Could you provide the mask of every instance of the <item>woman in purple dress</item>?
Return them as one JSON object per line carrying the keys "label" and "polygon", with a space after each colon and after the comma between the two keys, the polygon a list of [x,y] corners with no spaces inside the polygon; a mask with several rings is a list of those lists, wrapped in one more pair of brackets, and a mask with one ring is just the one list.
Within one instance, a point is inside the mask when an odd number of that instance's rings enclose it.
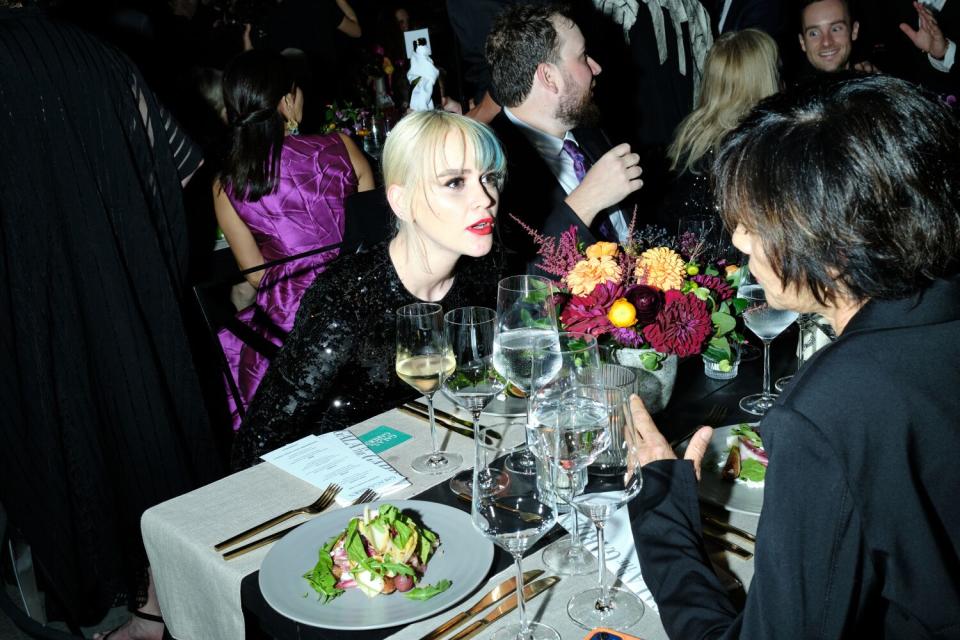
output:
{"label": "woman in purple dress", "polygon": [[[300,136],[297,131],[303,112],[303,94],[296,84],[281,55],[257,50],[241,54],[226,69],[223,80],[224,101],[233,136],[224,166],[213,186],[216,216],[241,270],[342,241],[344,229],[344,201],[349,194],[374,188],[370,164],[349,137],[337,133],[321,136]],[[247,274],[246,279],[257,291],[254,305],[240,312],[238,318],[268,340],[280,346],[279,334],[254,315],[258,308],[283,335],[291,330],[301,297],[326,264],[338,254],[336,249]],[[270,363],[265,357],[224,328],[219,337],[245,409]],[[240,427],[241,415],[231,393],[227,394],[234,430]]]}

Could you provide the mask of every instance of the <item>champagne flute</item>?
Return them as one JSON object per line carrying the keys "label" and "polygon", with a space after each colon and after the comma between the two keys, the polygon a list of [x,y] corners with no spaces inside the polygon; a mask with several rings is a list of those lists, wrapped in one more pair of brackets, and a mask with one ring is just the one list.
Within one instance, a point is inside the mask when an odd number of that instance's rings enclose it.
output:
{"label": "champagne flute", "polygon": [[766,296],[762,285],[755,283],[748,283],[744,278],[736,296],[748,300],[748,304],[743,313],[745,325],[762,340],[764,346],[763,353],[763,389],[761,393],[746,396],[740,400],[739,405],[743,411],[756,415],[764,415],[772,406],[778,396],[771,392],[770,353],[770,343],[798,318],[799,314],[795,311],[774,308],[767,303]]}
{"label": "champagne flute", "polygon": [[520,622],[507,625],[492,636],[492,640],[560,640],[560,635],[550,626],[528,620],[522,590],[523,580],[522,555],[555,525],[556,519],[556,507],[553,492],[539,487],[537,482],[526,476],[515,476],[504,491],[496,495],[489,494],[480,488],[484,471],[492,475],[500,471],[489,465],[488,460],[495,460],[513,448],[508,443],[519,439],[520,435],[511,431],[528,431],[523,423],[499,425],[501,438],[488,437],[488,428],[482,426],[475,442],[475,463],[473,477],[474,486],[471,508],[472,519],[476,529],[513,557],[517,573],[517,609]]}
{"label": "champagne flute", "polygon": [[[582,452],[591,451],[598,440],[607,440],[606,450],[616,449],[614,457],[622,461],[620,472],[612,475],[588,475],[587,485],[581,495],[574,497],[574,505],[593,522],[597,530],[598,548],[598,586],[573,596],[567,606],[568,616],[587,630],[598,627],[629,628],[644,615],[644,604],[628,590],[608,586],[606,582],[605,524],[618,510],[639,494],[642,482],[639,468],[636,464],[636,439],[629,404],[629,395],[621,388],[607,386],[593,387],[584,386],[577,393],[589,397],[602,408],[603,420],[591,427],[562,427],[562,442],[577,448]],[[617,439],[612,436],[616,432],[623,433],[624,437]],[[575,452],[567,455],[575,458]]]}
{"label": "champagne flute", "polygon": [[[508,381],[523,391],[527,399],[527,425],[532,427],[532,395],[535,390],[554,377],[561,367],[555,306],[553,300],[554,291],[549,280],[536,276],[522,275],[509,277],[499,281],[497,306],[498,328],[495,339],[493,363],[497,371]],[[530,451],[528,438],[528,448],[510,456],[505,464],[507,468],[517,473],[531,475],[536,473],[536,459]],[[542,358],[537,367],[540,377],[534,378],[534,358]]]}
{"label": "champagne flute", "polygon": [[[455,371],[441,384],[444,395],[457,405],[471,412],[473,420],[474,437],[479,439],[479,424],[481,413],[490,401],[504,389],[505,383],[493,367],[492,359],[497,316],[494,310],[483,307],[463,307],[447,312],[444,317],[444,328],[446,339],[456,363]],[[493,494],[505,487],[508,480],[503,472],[492,474],[482,473],[481,490]],[[472,492],[472,473],[465,470],[450,480],[450,487],[454,492],[469,496]]]}
{"label": "champagne flute", "polygon": [[412,461],[412,468],[420,473],[431,474],[445,473],[460,466],[463,458],[455,453],[440,451],[437,437],[433,403],[433,397],[443,381],[452,373],[455,367],[454,357],[447,346],[442,321],[442,307],[437,303],[412,303],[397,310],[397,335],[396,370],[399,377],[426,396],[428,403],[430,429],[433,449],[432,453],[419,456]]}
{"label": "champagne flute", "polygon": [[[595,377],[594,372],[599,370],[600,362],[597,338],[589,334],[574,332],[560,332],[558,336],[561,367],[557,375],[536,393],[533,399],[535,423],[539,430],[559,419],[561,415],[558,411],[565,392],[574,391],[585,379]],[[582,490],[586,480],[586,465],[593,463],[599,449],[584,464],[582,459],[561,461],[563,476],[555,477],[553,484],[558,500],[562,500],[570,506],[572,525],[569,536],[545,548],[542,557],[544,564],[560,574],[574,575],[588,573],[594,566],[593,556],[582,544],[578,509],[572,508],[572,498]],[[541,469],[537,474],[555,472],[550,461],[540,457]],[[547,360],[545,353],[534,361],[535,370]],[[571,415],[564,419],[577,420],[579,416]]]}

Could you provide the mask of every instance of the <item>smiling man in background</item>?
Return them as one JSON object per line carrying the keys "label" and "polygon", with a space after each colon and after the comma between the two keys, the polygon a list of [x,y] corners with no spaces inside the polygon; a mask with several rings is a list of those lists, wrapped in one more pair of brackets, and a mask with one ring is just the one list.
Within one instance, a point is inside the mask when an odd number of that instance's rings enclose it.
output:
{"label": "smiling man in background", "polygon": [[[849,69],[853,43],[858,37],[859,23],[852,20],[847,0],[805,0],[802,5],[800,43],[808,61],[816,70],[823,72],[832,72]],[[859,64],[858,69],[866,71],[875,71],[871,66],[861,69]]]}

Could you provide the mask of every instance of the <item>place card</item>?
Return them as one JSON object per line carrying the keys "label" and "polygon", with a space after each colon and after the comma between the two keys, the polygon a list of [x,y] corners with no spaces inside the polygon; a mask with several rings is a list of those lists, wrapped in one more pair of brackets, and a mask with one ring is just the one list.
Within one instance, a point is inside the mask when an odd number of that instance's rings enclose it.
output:
{"label": "place card", "polygon": [[410,439],[411,435],[384,425],[382,425],[358,437],[361,441],[375,453],[379,454]]}
{"label": "place card", "polygon": [[310,435],[261,456],[263,460],[302,480],[322,489],[334,482],[342,488],[335,501],[342,506],[350,505],[365,489],[372,489],[382,496],[399,490],[410,485],[409,481],[348,430],[319,435]]}

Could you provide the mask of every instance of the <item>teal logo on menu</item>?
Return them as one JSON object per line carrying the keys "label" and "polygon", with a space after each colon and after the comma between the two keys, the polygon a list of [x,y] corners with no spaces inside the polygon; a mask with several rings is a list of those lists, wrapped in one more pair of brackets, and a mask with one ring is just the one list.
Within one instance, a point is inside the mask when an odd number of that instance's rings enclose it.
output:
{"label": "teal logo on menu", "polygon": [[379,454],[411,438],[410,435],[387,426],[380,426],[363,435],[358,438],[363,442],[375,453]]}

